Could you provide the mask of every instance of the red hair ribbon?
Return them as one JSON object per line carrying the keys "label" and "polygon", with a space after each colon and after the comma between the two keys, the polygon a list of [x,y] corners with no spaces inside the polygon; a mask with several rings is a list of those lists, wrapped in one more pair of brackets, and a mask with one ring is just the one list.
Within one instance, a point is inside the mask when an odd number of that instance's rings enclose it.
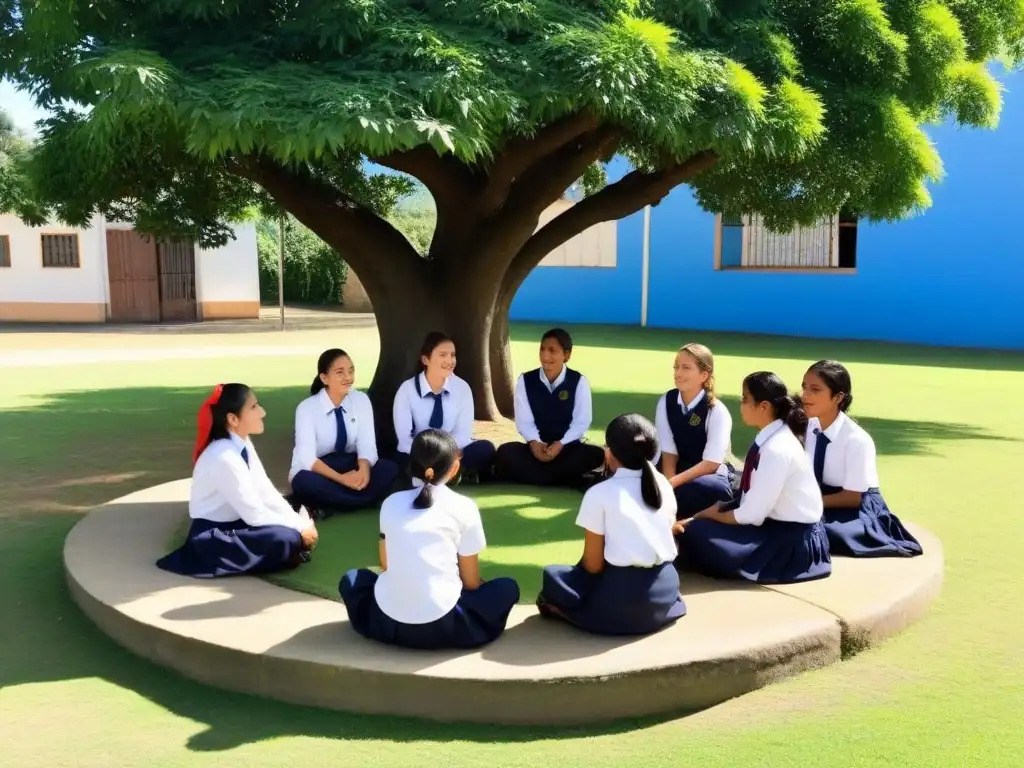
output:
{"label": "red hair ribbon", "polygon": [[213,426],[212,407],[218,403],[223,389],[223,384],[218,384],[208,398],[204,401],[197,414],[197,429],[196,440],[193,452],[193,464],[195,464],[209,442],[209,437]]}

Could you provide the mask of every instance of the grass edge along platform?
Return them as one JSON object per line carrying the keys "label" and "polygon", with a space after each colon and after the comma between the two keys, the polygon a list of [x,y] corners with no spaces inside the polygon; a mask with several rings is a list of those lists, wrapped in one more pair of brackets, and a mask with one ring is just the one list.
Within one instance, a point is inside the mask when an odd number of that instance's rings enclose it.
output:
{"label": "grass edge along platform", "polygon": [[353,712],[481,723],[566,726],[697,711],[799,673],[840,661],[844,650],[863,648],[895,633],[923,614],[942,586],[942,548],[935,537],[915,526],[926,554],[914,559],[836,560],[832,578],[810,584],[773,588],[686,576],[682,584],[689,614],[667,630],[642,638],[594,638],[556,621],[542,620],[531,606],[516,606],[504,636],[490,646],[473,651],[415,652],[378,645],[351,632],[343,604],[285,589],[258,578],[195,580],[163,572],[154,565],[187,510],[189,479],[142,490],[97,508],[76,524],[65,541],[64,565],[72,597],[86,615],[112,639],[136,654],[205,684],[291,703]]}

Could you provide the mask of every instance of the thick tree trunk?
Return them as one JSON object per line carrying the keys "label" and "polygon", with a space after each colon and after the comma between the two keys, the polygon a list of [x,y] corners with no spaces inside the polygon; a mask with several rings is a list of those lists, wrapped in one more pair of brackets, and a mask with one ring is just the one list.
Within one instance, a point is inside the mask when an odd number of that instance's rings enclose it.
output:
{"label": "thick tree trunk", "polygon": [[452,337],[456,346],[457,361],[456,374],[467,381],[474,394],[475,419],[494,420],[500,415],[493,392],[494,386],[490,364],[490,341],[500,277],[487,275],[487,270],[463,270],[451,275],[442,275],[433,264],[428,267],[430,278],[427,282],[403,280],[398,274],[365,284],[376,315],[380,344],[380,357],[369,392],[374,409],[379,449],[385,453],[395,446],[392,411],[394,396],[401,383],[419,371],[419,352],[425,336],[432,331],[440,331]]}
{"label": "thick tree trunk", "polygon": [[509,312],[511,300],[505,301],[499,296],[495,309],[489,344],[493,395],[500,414],[510,418],[514,418],[514,375],[510,344]]}

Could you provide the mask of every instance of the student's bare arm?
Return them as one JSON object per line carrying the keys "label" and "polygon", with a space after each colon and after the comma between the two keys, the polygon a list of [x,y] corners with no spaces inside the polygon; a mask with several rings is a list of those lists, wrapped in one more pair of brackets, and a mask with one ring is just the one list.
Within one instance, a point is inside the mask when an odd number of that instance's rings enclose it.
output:
{"label": "student's bare arm", "polygon": [[474,590],[478,588],[482,582],[479,571],[479,560],[478,555],[465,556],[459,555],[458,562],[460,577],[463,585],[465,589]]}
{"label": "student's bare arm", "polygon": [[603,569],[605,561],[604,557],[605,543],[605,537],[588,530],[585,533],[584,551],[582,561],[583,568],[588,572],[594,574],[600,573]]}
{"label": "student's bare arm", "polygon": [[379,563],[382,572],[387,570],[387,562],[386,543],[383,538],[379,540],[378,551]]}

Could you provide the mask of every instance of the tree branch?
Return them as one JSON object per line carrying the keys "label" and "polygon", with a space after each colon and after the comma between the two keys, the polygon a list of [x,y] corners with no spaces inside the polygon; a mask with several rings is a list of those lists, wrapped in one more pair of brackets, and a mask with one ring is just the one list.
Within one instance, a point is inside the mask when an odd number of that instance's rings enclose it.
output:
{"label": "tree branch", "polygon": [[254,156],[243,156],[229,163],[228,170],[261,186],[284,208],[336,250],[355,271],[363,282],[375,282],[382,271],[406,269],[417,275],[424,263],[405,236],[384,219],[350,198],[333,186],[307,172],[285,168],[277,163]]}
{"label": "tree branch", "polygon": [[506,200],[512,185],[523,173],[579,136],[597,128],[600,121],[589,111],[570,115],[541,128],[533,137],[515,137],[509,140],[487,169],[488,179],[478,203],[479,209],[483,215],[488,216],[502,206]]}
{"label": "tree branch", "polygon": [[453,156],[438,154],[430,145],[421,145],[408,150],[396,151],[381,156],[369,158],[372,162],[412,176],[422,182],[431,193],[435,200],[455,194],[467,198],[474,193],[475,180],[471,169]]}
{"label": "tree branch", "polygon": [[656,205],[674,188],[715,165],[719,158],[714,152],[707,150],[696,153],[684,161],[652,173],[633,171],[620,180],[578,203],[546,224],[531,237],[515,256],[503,282],[502,295],[513,294],[532,269],[549,253],[578,234],[601,222],[621,219],[649,205]]}

